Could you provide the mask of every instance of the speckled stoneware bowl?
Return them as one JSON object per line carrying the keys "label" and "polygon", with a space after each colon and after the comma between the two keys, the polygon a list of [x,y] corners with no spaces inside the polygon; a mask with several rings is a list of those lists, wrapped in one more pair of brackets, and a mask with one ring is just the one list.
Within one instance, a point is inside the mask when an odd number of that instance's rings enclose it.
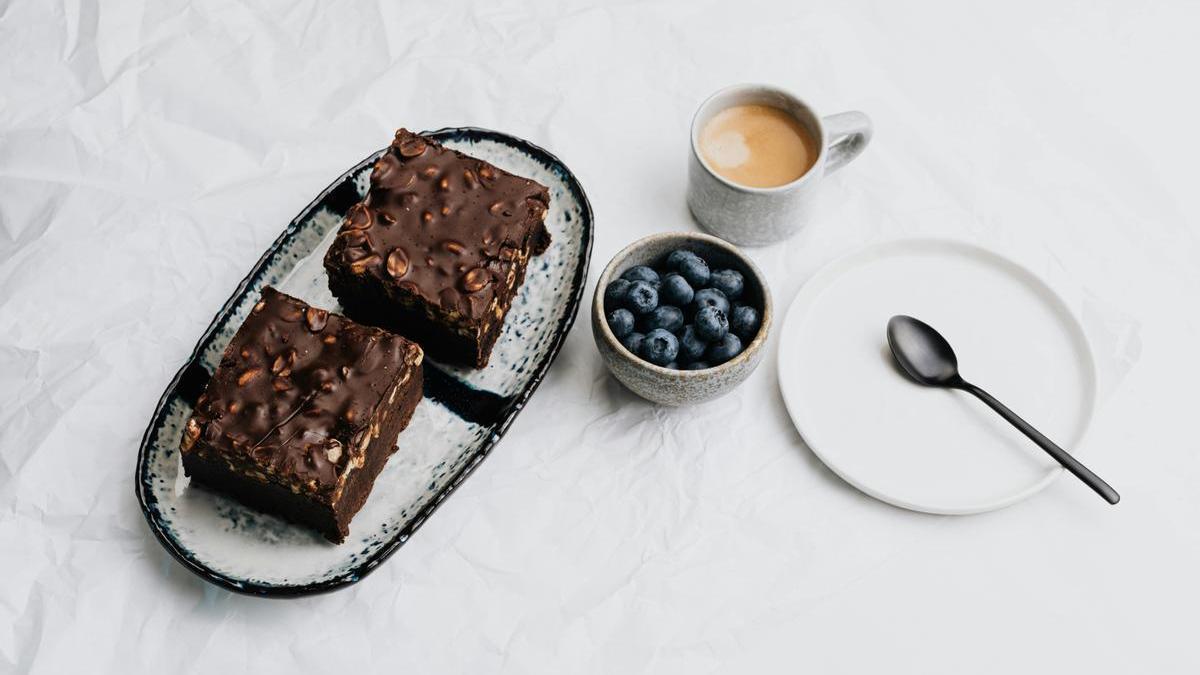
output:
{"label": "speckled stoneware bowl", "polygon": [[236,592],[268,596],[297,596],[341,588],[368,575],[402,545],[496,445],[547,372],[569,330],[584,292],[592,237],[592,213],[582,187],[563,163],[538,146],[498,132],[471,128],[456,128],[424,133],[440,142],[548,186],[551,199],[546,224],[553,240],[545,253],[532,259],[487,367],[476,371],[425,361],[425,397],[398,441],[399,449],[388,461],[366,503],[350,525],[350,535],[342,545],[332,545],[315,532],[245,506],[224,496],[192,486],[182,470],[178,451],[182,427],[232,336],[267,284],[317,306],[337,311],[341,310],[329,292],[322,259],[345,213],[366,194],[375,153],[338,178],[292,221],[229,298],[161,398],[142,441],[136,471],[136,493],[152,533],[181,564],[210,582]]}
{"label": "speckled stoneware bowl", "polygon": [[[677,406],[694,404],[710,400],[725,394],[747,379],[760,362],[772,323],[773,311],[770,293],[761,272],[748,257],[728,242],[710,235],[688,232],[678,232],[651,235],[635,242],[618,253],[605,268],[598,282],[593,300],[592,321],[594,339],[606,365],[615,378],[639,396],[662,405]],[[654,365],[629,352],[610,330],[605,317],[604,289],[629,268],[638,265],[654,265],[675,249],[689,250],[704,258],[714,268],[735,269],[744,275],[746,287],[743,301],[761,309],[762,324],[756,336],[745,347],[744,351],[728,362],[708,369],[692,371],[670,369]]]}

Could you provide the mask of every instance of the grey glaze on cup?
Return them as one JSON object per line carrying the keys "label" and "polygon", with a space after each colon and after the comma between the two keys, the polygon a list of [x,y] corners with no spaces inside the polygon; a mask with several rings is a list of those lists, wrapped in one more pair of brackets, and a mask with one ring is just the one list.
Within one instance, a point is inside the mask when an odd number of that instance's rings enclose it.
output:
{"label": "grey glaze on cup", "polygon": [[[746,84],[731,86],[716,93],[699,106],[692,123],[688,176],[687,203],[694,217],[706,230],[728,241],[743,245],[764,245],[788,239],[810,221],[822,178],[846,165],[860,154],[870,141],[873,131],[870,119],[862,112],[852,111],[821,117],[800,98],[782,89],[768,85]],[[714,115],[732,106],[749,104],[771,105],[793,115],[815,138],[820,149],[816,162],[806,173],[796,180],[781,186],[766,188],[744,186],[725,179],[710,168],[699,151],[699,135]]]}
{"label": "grey glaze on cup", "polygon": [[[723,395],[747,379],[762,359],[773,316],[771,296],[761,272],[754,263],[734,246],[716,237],[700,233],[678,232],[651,235],[635,242],[618,253],[605,268],[598,282],[593,299],[592,326],[594,339],[604,362],[616,379],[639,396],[662,405],[677,406],[700,403]],[[636,265],[655,265],[676,248],[689,250],[704,258],[713,269],[724,268],[740,271],[746,281],[742,302],[761,308],[762,322],[759,331],[739,355],[727,362],[704,370],[688,371],[659,367],[632,354],[620,343],[607,324],[603,290],[628,269]]]}

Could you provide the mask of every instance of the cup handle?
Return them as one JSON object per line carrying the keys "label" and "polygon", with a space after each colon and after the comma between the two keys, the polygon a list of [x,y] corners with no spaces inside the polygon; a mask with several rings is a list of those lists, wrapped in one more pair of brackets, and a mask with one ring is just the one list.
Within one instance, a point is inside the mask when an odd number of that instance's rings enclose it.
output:
{"label": "cup handle", "polygon": [[848,111],[824,117],[822,121],[828,139],[830,139],[824,173],[830,174],[843,167],[862,153],[872,138],[873,128],[870,118],[864,113],[857,111]]}

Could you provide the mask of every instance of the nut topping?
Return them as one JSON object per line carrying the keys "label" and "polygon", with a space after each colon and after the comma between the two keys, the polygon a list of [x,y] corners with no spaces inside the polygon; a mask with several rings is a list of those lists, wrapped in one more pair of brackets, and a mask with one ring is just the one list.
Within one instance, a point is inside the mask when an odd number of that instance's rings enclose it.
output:
{"label": "nut topping", "polygon": [[356,262],[370,255],[370,251],[366,248],[353,247],[345,249],[343,257],[347,262],[352,263]]}
{"label": "nut topping", "polygon": [[399,152],[402,157],[409,158],[420,156],[426,151],[427,147],[425,140],[418,136],[410,136],[401,141],[398,148]]}
{"label": "nut topping", "polygon": [[289,304],[280,309],[279,316],[282,320],[289,323],[299,321],[303,315],[303,311],[300,307]]}
{"label": "nut topping", "polygon": [[357,230],[370,228],[372,224],[372,216],[370,210],[362,203],[358,203],[351,208],[347,215],[346,227]]}
{"label": "nut topping", "polygon": [[388,188],[396,190],[408,188],[414,184],[416,180],[416,176],[414,172],[410,171],[401,171],[392,176],[387,176],[392,180],[381,180],[380,182],[386,184]]}
{"label": "nut topping", "polygon": [[184,429],[182,448],[185,452],[191,449],[199,438],[201,431],[200,425],[195,418],[189,418]]}
{"label": "nut topping", "polygon": [[377,254],[372,254],[367,257],[352,263],[351,262],[350,269],[353,274],[360,274],[364,273],[366,269],[380,262],[380,258]]}
{"label": "nut topping", "polygon": [[400,248],[395,248],[388,256],[386,263],[386,268],[389,275],[398,280],[407,274],[409,267],[409,259],[405,252]]}
{"label": "nut topping", "polygon": [[462,255],[465,251],[465,247],[459,242],[452,240],[443,241],[443,246],[447,251],[456,255]]}
{"label": "nut topping", "polygon": [[359,230],[350,229],[344,232],[340,235],[343,239],[345,245],[349,248],[357,248],[369,246],[370,241],[366,233]]}
{"label": "nut topping", "polygon": [[536,199],[531,198],[526,200],[531,215],[536,218],[542,218],[546,215],[547,208],[546,204]]}
{"label": "nut topping", "polygon": [[462,278],[462,284],[464,289],[469,293],[475,293],[486,287],[491,280],[490,276],[486,270],[482,268],[474,268],[466,273]]}
{"label": "nut topping", "polygon": [[326,326],[328,318],[328,311],[309,307],[305,313],[305,320],[308,327],[312,332],[317,333],[321,332]]}
{"label": "nut topping", "polygon": [[329,439],[328,445],[325,451],[326,458],[331,463],[336,464],[341,457],[343,448],[341,442],[335,439]]}
{"label": "nut topping", "polygon": [[237,379],[237,384],[240,386],[244,386],[251,381],[261,373],[261,369],[257,368],[251,368],[242,372]]}
{"label": "nut topping", "polygon": [[370,177],[373,180],[378,180],[382,178],[387,171],[387,165],[382,158],[373,165]]}

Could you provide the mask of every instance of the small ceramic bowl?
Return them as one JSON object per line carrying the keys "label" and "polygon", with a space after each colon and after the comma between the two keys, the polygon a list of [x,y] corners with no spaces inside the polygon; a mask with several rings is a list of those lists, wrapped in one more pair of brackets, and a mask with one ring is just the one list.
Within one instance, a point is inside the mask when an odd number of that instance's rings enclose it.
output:
{"label": "small ceramic bowl", "polygon": [[[678,232],[651,235],[633,243],[621,251],[608,263],[598,282],[593,299],[592,318],[593,336],[604,362],[616,379],[639,396],[663,405],[676,406],[700,403],[723,395],[747,379],[760,362],[773,317],[771,297],[761,272],[752,261],[734,246],[719,238],[700,233]],[[677,249],[690,250],[708,261],[710,267],[734,269],[742,273],[745,280],[745,290],[742,301],[761,309],[762,323],[758,332],[741,353],[729,361],[707,369],[691,371],[663,368],[644,360],[627,350],[610,330],[605,317],[604,290],[610,282],[635,265],[656,266],[668,253]]]}

